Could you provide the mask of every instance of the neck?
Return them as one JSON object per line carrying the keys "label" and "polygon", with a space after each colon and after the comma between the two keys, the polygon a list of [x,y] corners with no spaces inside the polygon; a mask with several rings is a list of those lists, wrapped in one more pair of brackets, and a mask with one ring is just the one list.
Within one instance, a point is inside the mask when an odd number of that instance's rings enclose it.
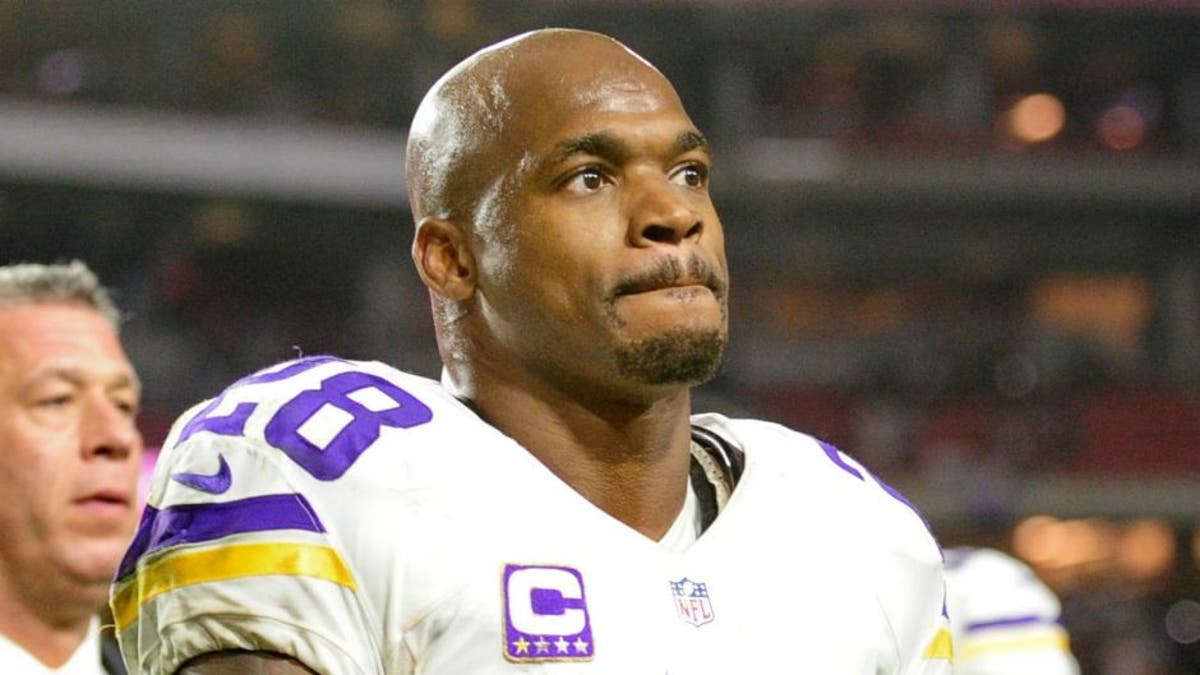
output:
{"label": "neck", "polygon": [[[79,589],[66,589],[52,579],[28,580],[19,583],[6,569],[0,576],[0,633],[48,667],[56,668],[66,663],[85,640],[91,620],[97,615],[102,599],[94,606],[81,601]],[[94,593],[96,589],[88,589],[88,595]]]}
{"label": "neck", "polygon": [[49,623],[42,617],[21,604],[6,606],[4,612],[0,614],[0,633],[45,665],[51,668],[58,668],[67,662],[85,640],[94,613],[65,623]]}
{"label": "neck", "polygon": [[690,397],[687,387],[649,403],[633,404],[609,401],[580,401],[550,387],[513,385],[511,380],[477,378],[468,391],[461,391],[485,420],[514,439],[587,500],[610,515],[655,541],[663,537],[684,505],[690,462]]}

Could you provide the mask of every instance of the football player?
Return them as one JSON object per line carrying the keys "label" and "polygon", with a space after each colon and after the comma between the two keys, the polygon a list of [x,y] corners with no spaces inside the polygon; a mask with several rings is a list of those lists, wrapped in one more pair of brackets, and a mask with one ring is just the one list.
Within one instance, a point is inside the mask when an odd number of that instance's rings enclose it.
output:
{"label": "football player", "polygon": [[689,389],[716,373],[726,348],[728,282],[722,227],[708,193],[712,152],[664,75],[609,36],[549,28],[515,37],[475,53],[436,82],[413,116],[406,171],[416,228],[411,255],[430,293],[444,372],[438,383],[384,365],[321,356],[288,362],[247,377],[182,416],[167,439],[152,486],[147,513],[113,588],[112,603],[126,661],[136,673],[316,672],[333,674],[676,673],[949,674],[950,644],[939,550],[917,512],[868,470],[829,445],[772,423],[689,413]]}
{"label": "football player", "polygon": [[1079,667],[1070,651],[1067,633],[1060,620],[1061,604],[1053,592],[1022,562],[994,549],[959,547],[945,550],[948,605],[954,639],[956,675],[1078,675]]}

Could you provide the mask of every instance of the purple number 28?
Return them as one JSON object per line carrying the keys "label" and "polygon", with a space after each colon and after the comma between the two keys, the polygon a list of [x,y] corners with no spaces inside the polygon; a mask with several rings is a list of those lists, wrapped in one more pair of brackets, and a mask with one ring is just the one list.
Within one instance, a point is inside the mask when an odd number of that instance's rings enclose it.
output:
{"label": "purple number 28", "polygon": [[[378,438],[383,427],[409,428],[430,422],[433,413],[427,406],[393,383],[379,376],[359,371],[337,373],[323,380],[318,388],[305,390],[283,404],[266,424],[264,435],[267,442],[287,454],[295,463],[319,480],[330,481],[342,476]],[[182,428],[179,443],[202,430],[224,435],[243,435],[246,422],[257,407],[258,403],[246,402],[238,404],[231,414],[215,416],[211,414],[230,391],[241,386],[282,380],[336,359],[329,357],[314,357],[295,362],[279,371],[258,374],[241,380],[203,409]],[[307,426],[322,414],[325,418],[318,433],[306,430]]]}

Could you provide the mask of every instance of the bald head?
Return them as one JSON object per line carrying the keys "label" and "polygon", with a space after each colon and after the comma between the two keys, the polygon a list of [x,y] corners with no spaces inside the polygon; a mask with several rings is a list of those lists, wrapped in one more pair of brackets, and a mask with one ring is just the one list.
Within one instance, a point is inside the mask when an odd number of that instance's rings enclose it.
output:
{"label": "bald head", "polygon": [[675,89],[657,69],[609,36],[577,30],[543,30],[524,34],[478,52],[455,67],[432,87],[414,117],[407,154],[410,198],[416,224],[411,257],[430,292],[440,353],[454,388],[468,396],[478,386],[511,392],[516,382],[555,390],[599,390],[583,384],[604,381],[611,395],[641,397],[640,386],[669,387],[702,380],[719,362],[724,343],[726,268],[721,226],[707,189],[711,155],[706,141],[686,112]]}
{"label": "bald head", "polygon": [[569,116],[574,110],[610,101],[619,106],[654,105],[665,96],[678,103],[678,98],[669,82],[650,64],[614,39],[598,33],[567,29],[545,29],[522,34],[486,48],[465,59],[434,84],[418,108],[408,137],[407,170],[410,201],[415,221],[430,216],[452,220],[469,229],[478,226],[479,211],[506,173],[518,169],[526,150],[543,124],[553,121],[554,114]]}

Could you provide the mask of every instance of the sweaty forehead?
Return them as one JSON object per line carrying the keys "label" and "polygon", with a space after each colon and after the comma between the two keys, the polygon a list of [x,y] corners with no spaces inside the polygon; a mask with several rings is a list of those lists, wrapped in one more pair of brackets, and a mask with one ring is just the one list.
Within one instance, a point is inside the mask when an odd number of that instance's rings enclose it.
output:
{"label": "sweaty forehead", "polygon": [[498,60],[497,89],[504,92],[504,107],[495,111],[496,132],[483,149],[502,165],[510,165],[516,157],[538,155],[556,146],[564,139],[606,130],[613,121],[626,115],[636,116],[639,126],[653,119],[670,118],[673,124],[691,126],[674,89],[659,71],[620,44],[606,38],[585,34],[578,39],[550,39],[544,44],[530,44],[507,60]]}
{"label": "sweaty forehead", "polygon": [[437,83],[419,108],[410,133],[409,158],[410,177],[418,180],[410,188],[416,213],[452,210],[475,201],[528,151],[569,128],[573,134],[608,114],[654,115],[661,110],[690,124],[674,89],[658,70],[616,41],[602,35],[572,30],[547,30],[519,36],[469,57]]}
{"label": "sweaty forehead", "polygon": [[653,66],[614,40],[595,34],[577,31],[544,31],[518,37],[480,52],[461,63],[437,84],[417,112],[412,131],[419,136],[433,133],[435,127],[453,127],[460,137],[475,132],[495,132],[504,122],[546,112],[569,111],[582,107],[597,107],[600,111],[615,110],[647,111],[665,103],[679,104],[673,88]]}
{"label": "sweaty forehead", "polygon": [[576,115],[585,112],[603,113],[612,112],[646,113],[663,108],[681,107],[675,91],[663,76],[648,63],[619,44],[603,38],[589,36],[582,40],[552,42],[546,46],[532,45],[514,58],[505,78],[515,119],[521,119]]}

